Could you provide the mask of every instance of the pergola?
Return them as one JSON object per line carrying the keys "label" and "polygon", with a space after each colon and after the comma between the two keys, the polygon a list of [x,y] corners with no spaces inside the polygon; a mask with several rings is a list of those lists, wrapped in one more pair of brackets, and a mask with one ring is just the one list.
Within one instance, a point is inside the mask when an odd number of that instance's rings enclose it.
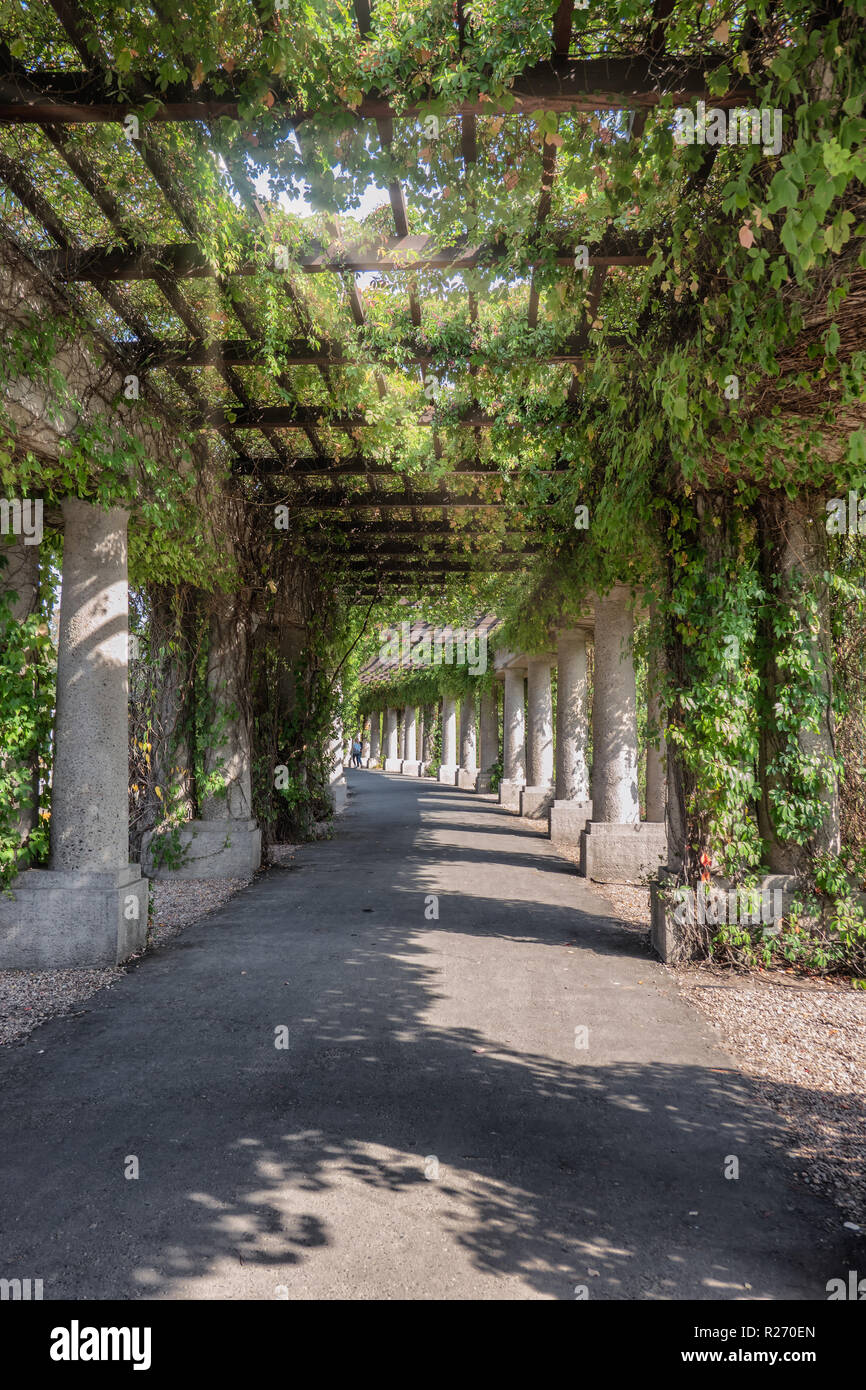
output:
{"label": "pergola", "polygon": [[[554,344],[543,328],[544,269],[573,277],[581,239],[550,225],[559,168],[556,140],[541,139],[541,180],[526,255],[516,271],[503,242],[486,236],[414,234],[418,221],[399,179],[389,179],[390,231],[344,230],[336,216],[325,217],[326,234],[290,256],[291,275],[274,266],[273,243],[281,225],[277,210],[259,196],[249,160],[221,134],[220,118],[242,119],[243,72],[227,69],[221,81],[164,88],[138,75],[128,91],[118,91],[111,60],[85,7],[51,0],[56,30],[47,57],[35,64],[13,54],[13,35],[0,44],[0,178],[8,191],[7,224],[37,265],[83,307],[121,369],[141,377],[144,391],[202,434],[247,499],[288,504],[296,537],[315,557],[335,559],[360,594],[413,589],[458,573],[518,570],[541,551],[555,556],[558,541],[525,512],[520,470],[504,471],[486,442],[498,419],[494,401],[412,403],[405,383],[427,388],[438,361],[424,334],[430,303],[455,276],[483,266],[525,292],[526,362],[561,373],[568,384],[563,408],[541,420],[517,419],[514,427],[539,434],[537,474],[549,475],[550,498],[570,461],[550,442],[579,410],[580,364],[596,349],[609,271],[641,273],[665,229],[649,234],[610,225],[583,252],[573,331]],[[489,121],[535,121],[550,113],[631,112],[629,127],[615,145],[637,157],[647,116],[665,100],[733,106],[749,99],[749,81],[735,75],[723,96],[711,95],[710,78],[727,51],[669,53],[664,31],[675,0],[656,0],[644,24],[628,34],[625,53],[593,53],[591,31],[573,40],[574,4],[563,0],[553,17],[548,60],[524,72],[510,87],[508,111],[478,100],[455,100],[441,118],[456,151],[455,178],[477,166]],[[407,104],[370,84],[349,113],[304,109],[276,79],[266,103],[303,155],[310,122],[349,117],[387,155],[403,122],[419,123],[432,92]],[[239,225],[229,263],[214,258],[209,223],[191,195],[185,172],[197,161],[210,165],[214,193]],[[96,155],[94,131],[141,114],[137,137],[118,136],[135,215]],[[398,448],[369,447],[379,407],[387,411],[402,380],[401,430],[412,435],[412,466],[406,468]],[[357,273],[389,277],[384,315],[406,327],[383,353]],[[262,317],[265,294],[274,294],[289,330],[275,348]],[[486,361],[484,344],[459,361],[473,385]],[[479,297],[467,294],[466,339],[480,330]],[[354,0],[360,40],[374,22],[368,0]],[[735,42],[745,49],[759,34],[748,17]],[[615,352],[628,338],[605,329],[605,348]],[[695,185],[708,176],[715,150],[709,146]],[[455,17],[462,45],[468,19],[459,2]],[[375,316],[383,314],[382,283],[374,292]]]}

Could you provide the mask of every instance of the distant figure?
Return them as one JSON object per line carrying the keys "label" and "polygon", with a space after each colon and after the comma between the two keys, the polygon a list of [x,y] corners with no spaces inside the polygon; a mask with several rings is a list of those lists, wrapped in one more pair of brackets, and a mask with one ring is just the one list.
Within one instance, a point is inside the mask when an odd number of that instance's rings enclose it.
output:
{"label": "distant figure", "polygon": [[352,746],[352,754],[351,761],[353,766],[360,767],[361,765],[361,758],[362,746],[359,738],[357,736],[353,739]]}

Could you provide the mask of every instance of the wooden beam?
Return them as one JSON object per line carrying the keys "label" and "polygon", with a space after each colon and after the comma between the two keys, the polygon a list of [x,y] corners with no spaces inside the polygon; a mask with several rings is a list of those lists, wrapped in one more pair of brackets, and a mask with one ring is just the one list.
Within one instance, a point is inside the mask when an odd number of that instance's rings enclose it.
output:
{"label": "wooden beam", "polygon": [[574,0],[561,0],[554,16],[553,41],[554,54],[567,56],[571,41],[574,7]]}
{"label": "wooden beam", "polygon": [[392,556],[403,556],[470,560],[479,557],[493,557],[518,558],[522,555],[532,555],[542,553],[545,548],[541,543],[522,543],[516,548],[495,550],[478,548],[477,544],[472,548],[459,550],[447,543],[448,537],[440,537],[421,546],[417,541],[393,541],[383,537],[378,544],[369,540],[359,541],[348,547],[341,548],[323,543],[312,547],[307,547],[311,554],[350,558],[372,558]]}
{"label": "wooden beam", "polygon": [[[296,533],[303,540],[315,539],[323,543],[328,542],[335,535],[348,540],[368,538],[384,541],[406,537],[422,537],[449,538],[457,541],[474,538],[475,531],[468,527],[455,527],[450,520],[439,520],[429,519],[420,521],[399,519],[389,517],[360,522],[356,517],[347,517],[342,528],[339,518],[329,518],[326,532],[314,524],[304,531]],[[519,529],[506,527],[495,532],[498,540],[513,539],[523,540],[536,534],[529,528]]]}
{"label": "wooden beam", "polygon": [[[205,411],[191,414],[189,423],[193,429],[258,429],[265,427],[288,429],[305,429],[311,426],[321,426],[344,430],[352,430],[369,424],[363,410],[346,413],[332,413],[328,407],[319,406],[285,405],[234,405],[213,406]],[[502,418],[497,414],[490,414],[477,407],[468,407],[455,416],[436,416],[431,407],[407,422],[419,427],[440,427],[447,425],[478,427],[490,427]],[[567,415],[562,414],[543,421],[526,421],[523,428],[544,428],[568,424]]]}
{"label": "wooden beam", "polygon": [[[707,79],[716,69],[730,62],[731,54],[717,51],[683,60],[671,58],[663,68],[656,53],[573,60],[559,54],[522,72],[508,88],[509,105],[500,107],[496,101],[475,99],[455,101],[447,107],[450,114],[488,116],[502,110],[522,113],[544,110],[595,112],[602,109],[652,108],[669,94],[675,104],[691,104],[702,98],[715,106],[728,107],[752,102],[753,85],[738,76],[724,94],[712,93]],[[6,74],[0,82],[0,119],[12,123],[95,123],[121,121],[128,112],[140,112],[148,99],[158,103],[153,121],[209,121],[222,116],[248,120],[239,110],[259,75],[240,70],[211,77],[195,90],[190,83],[171,84],[161,92],[158,75],[137,75],[138,91],[135,99],[117,97],[110,79],[86,71],[46,70],[22,76]],[[269,113],[292,124],[315,117],[321,123],[331,114],[343,124],[371,119],[417,117],[437,96],[435,89],[414,89],[415,102],[395,110],[386,91],[368,90],[357,107],[303,108],[284,85],[276,80],[269,90],[275,101]]]}
{"label": "wooden beam", "polygon": [[[48,273],[66,281],[145,280],[164,272],[180,278],[211,278],[226,275],[248,276],[279,275],[267,262],[244,259],[231,269],[215,267],[195,243],[174,243],[133,248],[96,246],[88,249],[34,251],[34,256]],[[433,236],[383,237],[337,249],[317,243],[294,264],[306,274],[382,271],[440,270],[450,272],[499,261],[507,254],[505,246],[471,244],[465,236],[451,248],[437,249]],[[628,233],[606,238],[606,244],[588,248],[590,266],[646,266],[652,261],[648,253],[651,238]],[[580,242],[553,238],[557,265],[572,266]]]}
{"label": "wooden beam", "polygon": [[[311,456],[291,457],[287,460],[268,456],[240,456],[232,462],[232,473],[236,476],[271,476],[302,477],[358,475],[385,476],[404,481],[407,477],[406,473],[395,468],[393,464],[362,457],[336,458],[332,456]],[[504,476],[499,464],[467,460],[453,465],[449,470],[449,475],[470,477],[477,476]],[[548,469],[534,470],[537,476],[569,471],[569,464],[561,462]],[[426,475],[427,470],[413,470],[413,477]],[[436,471],[436,462],[431,462],[430,471]]]}
{"label": "wooden beam", "polygon": [[[263,342],[250,339],[220,339],[207,342],[195,338],[154,340],[142,345],[126,340],[116,340],[114,345],[118,355],[143,369],[169,369],[230,365],[263,365],[268,359]],[[284,341],[277,357],[288,366],[307,365],[341,366],[359,360],[351,356],[337,343],[313,343],[299,338]],[[559,347],[539,357],[522,353],[508,360],[521,362],[578,363],[586,356],[586,343],[578,336],[567,340]],[[433,353],[419,350],[416,340],[407,339],[394,345],[402,363],[426,366],[434,361]],[[373,342],[367,343],[361,335],[362,348],[378,361],[388,356],[384,350],[377,351]],[[625,338],[607,339],[606,347],[623,347],[628,345]],[[470,353],[477,357],[478,351],[473,348]]]}
{"label": "wooden beam", "polygon": [[503,500],[493,501],[478,496],[477,492],[463,495],[443,494],[436,492],[384,492],[372,490],[361,493],[352,493],[336,489],[322,490],[316,493],[306,493],[289,496],[285,500],[291,511],[310,512],[336,510],[342,513],[375,509],[447,508],[468,509],[500,508],[506,505]]}
{"label": "wooden beam", "polygon": [[[388,560],[381,566],[373,560],[364,558],[347,560],[341,567],[351,572],[364,573],[380,573],[389,575],[440,574],[444,575],[453,574],[512,572],[528,569],[528,564],[519,560],[510,561],[494,558],[483,560],[483,567],[471,561],[441,561],[431,556],[432,563],[426,565],[422,563],[426,557],[419,555],[417,564],[407,560]],[[334,561],[340,557],[333,556]]]}

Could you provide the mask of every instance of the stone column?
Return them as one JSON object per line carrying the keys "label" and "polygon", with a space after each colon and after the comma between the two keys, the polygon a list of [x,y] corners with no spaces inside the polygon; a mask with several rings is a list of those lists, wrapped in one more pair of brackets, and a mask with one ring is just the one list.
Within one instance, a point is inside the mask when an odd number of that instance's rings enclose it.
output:
{"label": "stone column", "polygon": [[[36,612],[38,600],[39,564],[39,543],[28,544],[24,537],[13,535],[6,543],[0,542],[0,555],[6,562],[5,568],[0,569],[0,593],[13,596],[10,602],[10,621],[19,625]],[[19,767],[21,798],[18,805],[17,823],[18,833],[22,846],[36,826],[38,819],[39,784],[38,748],[29,753],[19,748],[16,758]],[[4,752],[0,747],[0,760]]]}
{"label": "stone column", "polygon": [[524,668],[509,668],[504,673],[503,739],[504,775],[500,785],[499,802],[509,810],[519,813],[521,792],[526,783],[525,736]]}
{"label": "stone column", "polygon": [[477,788],[479,792],[490,792],[493,769],[500,756],[498,718],[497,686],[489,690],[482,690],[480,700],[479,732],[480,736],[480,769],[478,775]]}
{"label": "stone column", "polygon": [[478,778],[477,755],[477,732],[475,694],[474,690],[465,693],[461,701],[460,712],[460,765],[458,770],[457,783],[461,788],[476,791]]}
{"label": "stone column", "polygon": [[457,758],[457,702],[455,696],[445,695],[443,699],[441,760],[438,779],[441,783],[452,786],[456,785],[458,771]]}
{"label": "stone column", "polygon": [[421,751],[422,764],[425,773],[433,760],[435,736],[438,719],[438,705],[434,703],[427,706],[425,710],[423,739]]}
{"label": "stone column", "polygon": [[[659,657],[651,653],[648,675],[648,690],[647,713],[650,732],[647,745],[646,762],[646,822],[665,823],[666,760],[664,735],[661,730],[661,720],[659,690]],[[658,731],[654,736],[652,730]]]}
{"label": "stone column", "polygon": [[365,714],[362,717],[361,740],[362,744],[361,753],[361,763],[363,767],[368,767],[370,763],[371,753],[371,735],[370,726],[372,721],[370,716]]}
{"label": "stone column", "polygon": [[528,818],[539,819],[546,818],[554,797],[553,780],[554,767],[553,752],[553,721],[551,675],[551,658],[548,654],[529,658],[527,673],[528,737],[527,784],[521,793],[520,814]]}
{"label": "stone column", "polygon": [[[252,758],[249,701],[249,655],[253,627],[248,606],[240,596],[217,594],[212,597],[206,677],[207,696],[210,703],[208,737],[203,752],[205,790],[200,798],[200,817],[179,827],[164,822],[142,838],[142,868],[149,877],[178,879],[251,876],[261,865],[261,834],[252,811]],[[341,798],[335,784],[341,779],[332,771],[335,756],[331,743],[327,749],[329,791],[334,802]],[[339,754],[341,763],[343,729],[339,728]]]}
{"label": "stone column", "polygon": [[370,738],[369,767],[379,766],[381,745],[381,711],[375,710],[370,714]]}
{"label": "stone column", "polygon": [[586,634],[581,630],[563,630],[558,634],[557,651],[556,774],[555,797],[550,813],[550,833],[552,842],[575,852],[579,851],[580,836],[592,814],[587,763],[588,701]]}
{"label": "stone column", "polygon": [[401,707],[398,711],[398,758],[401,763],[406,759],[407,755],[406,749],[407,741],[406,737],[407,729],[406,722],[408,711],[406,707]]}
{"label": "stone column", "polygon": [[[348,788],[345,776],[344,761],[346,756],[344,732],[341,713],[338,709],[334,722],[333,734],[328,747],[328,776],[329,782],[328,793],[333,813],[341,812],[347,803],[348,797]],[[338,695],[341,699],[342,690],[338,686]]]}
{"label": "stone column", "polygon": [[416,743],[416,748],[419,764],[419,775],[423,775],[424,771],[423,755],[425,744],[426,707],[422,705],[417,708]]}
{"label": "stone column", "polygon": [[401,770],[404,775],[418,776],[420,771],[420,760],[418,756],[417,737],[417,711],[415,707],[407,706],[405,714],[405,753]]}
{"label": "stone column", "polygon": [[0,967],[32,969],[115,964],[143,947],[147,930],[147,888],[138,866],[128,861],[128,649],[127,512],[120,508],[104,509],[76,498],[63,502],[64,542],[58,646],[50,859],[49,870],[29,870],[16,879],[12,898],[0,898]]}
{"label": "stone column", "polygon": [[384,771],[389,772],[400,772],[401,760],[398,755],[398,710],[393,707],[387,707],[385,711],[384,756]]}
{"label": "stone column", "polygon": [[655,872],[666,857],[664,825],[640,824],[638,789],[638,757],[635,674],[633,656],[633,621],[630,595],[626,586],[618,585],[595,603],[595,654],[593,708],[593,767],[592,790],[593,818],[581,837],[581,870],[589,877],[602,882],[640,882],[649,872]]}

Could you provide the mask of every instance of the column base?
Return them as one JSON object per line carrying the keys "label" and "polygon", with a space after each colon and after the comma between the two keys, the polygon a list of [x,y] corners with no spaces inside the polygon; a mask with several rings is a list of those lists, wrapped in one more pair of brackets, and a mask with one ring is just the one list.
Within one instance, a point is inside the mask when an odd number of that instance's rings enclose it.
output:
{"label": "column base", "polygon": [[438,778],[439,783],[448,786],[455,786],[457,781],[458,767],[455,765],[443,765],[439,767]]}
{"label": "column base", "polygon": [[158,830],[149,832],[142,838],[141,867],[147,877],[172,880],[226,877],[249,877],[261,867],[261,831],[253,819],[227,819],[223,820],[195,820],[166,831]]}
{"label": "column base", "polygon": [[398,758],[386,758],[384,764],[384,771],[387,773],[400,773],[402,766],[402,760]]}
{"label": "column base", "polygon": [[650,884],[651,944],[664,963],[673,965],[709,956],[712,939],[724,922],[735,923],[745,910],[745,930],[774,932],[777,928],[776,906],[781,909],[781,916],[786,916],[798,891],[798,880],[795,875],[771,874],[763,877],[754,889],[755,896],[749,907],[744,907],[733,884],[725,879],[712,879],[709,896],[702,914],[697,910],[694,892],[677,882],[679,874],[668,866],[663,866]]}
{"label": "column base", "polygon": [[520,814],[520,799],[525,783],[505,779],[500,782],[499,793],[499,804],[507,810],[516,814]]}
{"label": "column base", "polygon": [[348,789],[345,777],[342,775],[329,785],[329,794],[332,807],[332,811],[336,814],[340,813],[346,806],[348,799]]}
{"label": "column base", "polygon": [[476,790],[480,793],[490,794],[492,790],[492,773],[488,770],[478,770]]}
{"label": "column base", "polygon": [[664,823],[644,822],[629,824],[605,823],[590,821],[580,835],[580,872],[593,881],[629,884],[641,884],[652,874],[656,873],[667,857],[667,843]]}
{"label": "column base", "polygon": [[410,776],[417,777],[420,775],[421,763],[417,761],[404,760],[401,766],[401,774],[405,776]]}
{"label": "column base", "polygon": [[14,880],[11,897],[0,896],[0,968],[35,970],[78,967],[111,966],[122,962],[145,947],[148,924],[148,885],[136,863],[117,870],[93,873],[36,869],[26,871]]}
{"label": "column base", "polygon": [[478,790],[478,779],[479,775],[477,769],[465,769],[461,767],[458,769],[456,785],[462,789],[474,792]]}
{"label": "column base", "polygon": [[580,838],[588,823],[592,818],[592,801],[582,802],[564,799],[554,799],[550,811],[550,839],[553,844],[562,846],[566,850],[578,851],[580,847]]}
{"label": "column base", "polygon": [[525,786],[522,791],[520,797],[519,812],[522,818],[537,819],[545,819],[553,802],[554,796],[553,788],[540,786]]}

